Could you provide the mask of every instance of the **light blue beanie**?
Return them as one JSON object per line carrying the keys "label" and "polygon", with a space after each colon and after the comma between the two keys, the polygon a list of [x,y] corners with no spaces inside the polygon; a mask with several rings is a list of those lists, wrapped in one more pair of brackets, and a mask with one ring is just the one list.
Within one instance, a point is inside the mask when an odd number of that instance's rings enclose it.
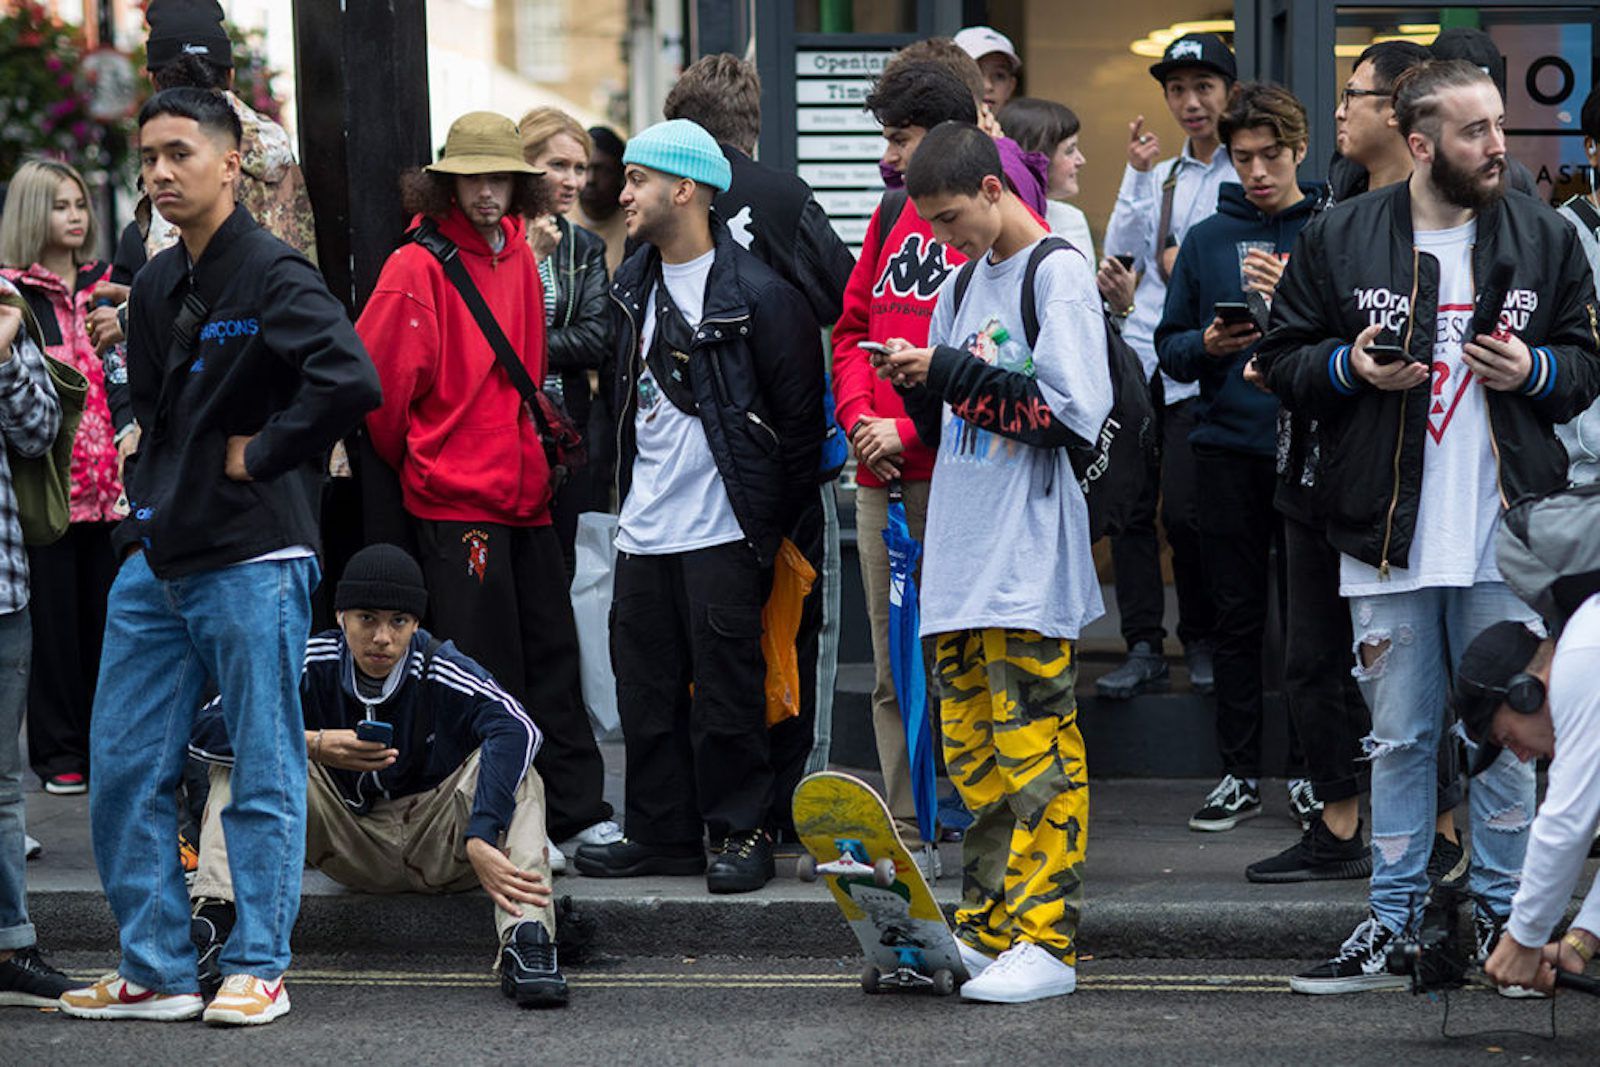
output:
{"label": "light blue beanie", "polygon": [[724,192],[731,185],[731,167],[715,140],[704,128],[689,120],[679,118],[658,123],[633,136],[628,142],[623,159],[624,164],[635,164],[678,177],[686,178]]}

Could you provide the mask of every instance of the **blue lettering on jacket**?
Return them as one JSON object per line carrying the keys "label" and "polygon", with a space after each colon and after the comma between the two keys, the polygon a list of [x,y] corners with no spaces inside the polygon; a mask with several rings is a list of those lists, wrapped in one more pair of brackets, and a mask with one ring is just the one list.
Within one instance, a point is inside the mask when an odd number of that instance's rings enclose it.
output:
{"label": "blue lettering on jacket", "polygon": [[199,341],[214,341],[221,345],[225,345],[229,339],[239,337],[251,337],[259,333],[259,321],[253,317],[248,319],[218,320],[205,324],[199,335]]}

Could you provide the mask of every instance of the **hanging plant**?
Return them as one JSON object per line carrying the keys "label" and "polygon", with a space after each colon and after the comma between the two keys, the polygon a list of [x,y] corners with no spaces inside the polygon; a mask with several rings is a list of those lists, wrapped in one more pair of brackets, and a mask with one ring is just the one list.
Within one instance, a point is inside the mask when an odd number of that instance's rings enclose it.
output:
{"label": "hanging plant", "polygon": [[81,31],[52,17],[37,0],[14,0],[0,20],[0,179],[8,179],[28,156],[39,156],[66,161],[80,168],[92,183],[100,170],[103,129],[89,114],[92,87],[81,70],[85,44]]}

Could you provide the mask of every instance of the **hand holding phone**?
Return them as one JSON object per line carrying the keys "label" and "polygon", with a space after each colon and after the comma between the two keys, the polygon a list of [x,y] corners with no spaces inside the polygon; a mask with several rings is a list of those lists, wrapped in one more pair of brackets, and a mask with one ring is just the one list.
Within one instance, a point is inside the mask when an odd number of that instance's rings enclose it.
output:
{"label": "hand holding phone", "polygon": [[1381,366],[1387,366],[1410,357],[1401,346],[1394,344],[1373,343],[1366,346],[1365,352],[1376,363]]}
{"label": "hand holding phone", "polygon": [[1246,324],[1254,325],[1254,319],[1248,305],[1242,302],[1226,302],[1220,301],[1214,304],[1214,316],[1227,326],[1234,326]]}
{"label": "hand holding phone", "polygon": [[387,748],[392,746],[394,731],[392,724],[378,720],[364,719],[357,723],[354,731],[357,739],[364,742],[379,743]]}

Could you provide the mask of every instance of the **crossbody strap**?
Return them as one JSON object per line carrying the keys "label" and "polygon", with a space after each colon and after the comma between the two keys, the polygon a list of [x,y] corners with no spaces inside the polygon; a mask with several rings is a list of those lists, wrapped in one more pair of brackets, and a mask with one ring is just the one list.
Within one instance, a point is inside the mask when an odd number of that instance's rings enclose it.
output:
{"label": "crossbody strap", "polygon": [[1565,206],[1572,210],[1597,239],[1600,239],[1600,212],[1588,197],[1580,194],[1571,198],[1566,202]]}
{"label": "crossbody strap", "polygon": [[1157,230],[1155,256],[1155,266],[1159,277],[1164,284],[1168,283],[1170,275],[1164,265],[1162,256],[1166,242],[1172,231],[1172,220],[1178,171],[1183,157],[1180,156],[1174,160],[1161,186],[1162,198]]}

